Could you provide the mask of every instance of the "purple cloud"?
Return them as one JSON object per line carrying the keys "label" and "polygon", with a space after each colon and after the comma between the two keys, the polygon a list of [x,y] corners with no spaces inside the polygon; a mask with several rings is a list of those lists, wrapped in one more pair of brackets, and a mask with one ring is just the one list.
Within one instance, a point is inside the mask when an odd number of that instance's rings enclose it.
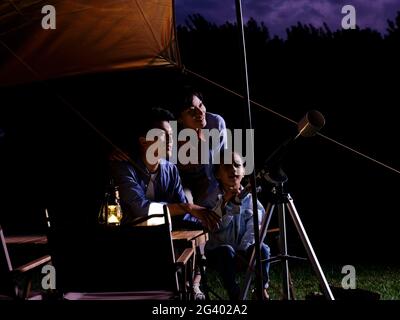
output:
{"label": "purple cloud", "polygon": [[[281,36],[285,36],[285,29],[300,22],[304,24],[312,24],[317,27],[326,22],[331,29],[335,30],[341,27],[341,21],[343,17],[341,10],[344,5],[349,4],[354,6],[356,10],[357,25],[361,28],[371,28],[379,31],[385,34],[387,26],[387,20],[394,20],[398,11],[400,11],[400,0],[378,0],[374,1],[368,0],[354,0],[350,1],[344,0],[242,0],[243,12],[245,20],[252,17],[259,21],[263,21],[269,29],[272,35],[276,34]],[[218,24],[221,24],[227,21],[235,21],[235,0],[175,0],[177,19],[178,23],[184,23],[185,18],[190,14],[196,13],[200,13],[207,19]]]}

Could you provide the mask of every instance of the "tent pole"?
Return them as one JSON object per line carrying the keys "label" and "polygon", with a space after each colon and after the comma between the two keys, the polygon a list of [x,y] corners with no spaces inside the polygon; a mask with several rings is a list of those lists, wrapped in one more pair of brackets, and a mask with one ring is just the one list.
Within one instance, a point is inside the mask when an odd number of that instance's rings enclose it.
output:
{"label": "tent pole", "polygon": [[[250,105],[249,87],[247,65],[246,49],[245,40],[242,9],[241,0],[235,0],[237,21],[237,24],[239,32],[242,58],[242,71],[244,78],[244,89],[245,105],[248,111],[248,129],[250,129],[251,135],[251,142],[250,151],[252,156],[250,160],[255,161],[254,144],[254,139],[252,127],[251,104]],[[259,232],[259,223],[258,214],[256,176],[254,169],[250,177],[250,181],[252,188],[253,216],[255,244],[255,277],[256,281],[255,286],[257,299],[262,301],[263,297],[262,268],[261,263],[260,239]],[[252,168],[255,168],[254,163],[253,164]]]}

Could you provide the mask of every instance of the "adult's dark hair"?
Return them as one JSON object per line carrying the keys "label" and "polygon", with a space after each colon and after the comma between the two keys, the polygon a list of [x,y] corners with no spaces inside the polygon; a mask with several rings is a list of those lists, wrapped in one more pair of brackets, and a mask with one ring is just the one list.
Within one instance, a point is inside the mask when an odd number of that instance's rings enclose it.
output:
{"label": "adult's dark hair", "polygon": [[202,93],[198,90],[190,86],[184,86],[176,95],[173,102],[174,104],[174,113],[178,119],[180,115],[183,111],[192,106],[192,104],[193,96],[197,96],[199,99],[203,101],[203,97]]}
{"label": "adult's dark hair", "polygon": [[155,107],[140,113],[137,117],[130,122],[126,131],[126,139],[124,139],[123,148],[125,150],[129,153],[136,155],[140,150],[138,141],[140,137],[146,137],[147,133],[152,129],[156,127],[157,123],[164,121],[170,121],[175,120],[174,116],[171,112],[166,109],[158,107]]}
{"label": "adult's dark hair", "polygon": [[154,128],[158,122],[175,120],[174,116],[170,111],[163,108],[162,108],[156,107],[158,108],[153,108],[149,111],[144,113],[142,117],[137,121],[138,126],[137,127],[136,136],[137,138],[141,137],[145,137],[148,131]]}

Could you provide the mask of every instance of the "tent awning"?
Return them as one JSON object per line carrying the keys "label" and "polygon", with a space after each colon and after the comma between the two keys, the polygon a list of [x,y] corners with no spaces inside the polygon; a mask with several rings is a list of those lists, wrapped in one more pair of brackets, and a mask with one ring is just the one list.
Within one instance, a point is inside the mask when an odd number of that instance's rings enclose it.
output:
{"label": "tent awning", "polygon": [[[173,6],[173,0],[83,0],[79,1],[57,0],[16,0],[0,2],[0,85],[7,85],[70,75],[97,72],[167,66],[179,63],[179,55],[176,41]],[[56,29],[42,29],[42,20],[46,15],[41,12],[44,5],[53,5],[56,10]]]}

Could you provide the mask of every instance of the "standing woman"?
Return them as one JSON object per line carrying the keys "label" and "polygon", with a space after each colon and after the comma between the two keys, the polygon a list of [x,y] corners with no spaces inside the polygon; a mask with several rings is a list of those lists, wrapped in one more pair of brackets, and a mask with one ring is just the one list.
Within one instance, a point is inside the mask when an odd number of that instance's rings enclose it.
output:
{"label": "standing woman", "polygon": [[[178,150],[183,147],[196,155],[197,159],[195,163],[188,163],[182,164],[178,156],[178,167],[185,193],[189,201],[209,208],[213,208],[217,199],[210,199],[208,195],[213,194],[218,187],[218,183],[214,176],[212,166],[214,155],[220,152],[220,150],[227,147],[227,138],[226,125],[224,120],[220,115],[208,112],[204,103],[203,95],[195,89],[186,87],[180,95],[175,107],[177,111],[176,117],[178,118],[179,130],[186,129],[194,130],[196,137],[196,142],[190,139],[178,142]],[[218,135],[217,139],[212,139],[208,134],[208,130],[214,129],[218,131]],[[208,144],[207,152],[202,161],[201,148],[202,144]]]}

